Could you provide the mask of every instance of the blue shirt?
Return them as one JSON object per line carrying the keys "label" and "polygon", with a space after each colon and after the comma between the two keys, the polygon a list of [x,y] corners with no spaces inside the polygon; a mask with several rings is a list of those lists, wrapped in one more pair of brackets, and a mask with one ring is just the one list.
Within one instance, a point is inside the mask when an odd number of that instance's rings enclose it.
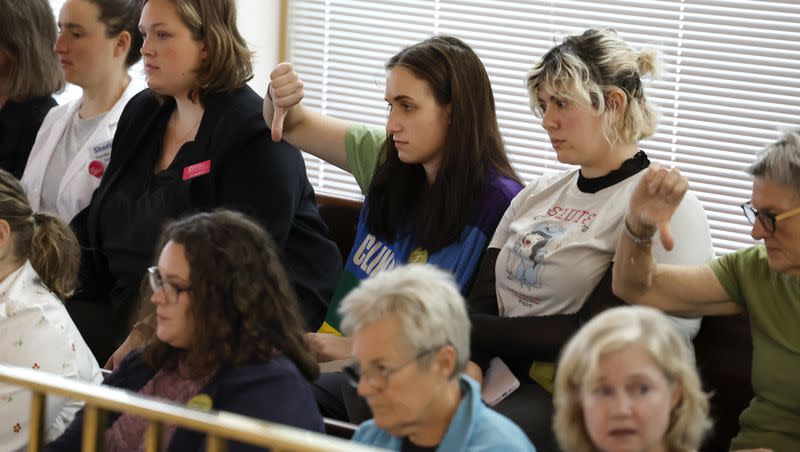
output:
{"label": "blue shirt", "polygon": [[[535,452],[535,448],[521,429],[512,421],[486,406],[481,398],[480,387],[477,382],[466,376],[462,376],[460,381],[462,394],[461,401],[448,429],[437,450],[441,452]],[[394,437],[378,427],[372,419],[360,425],[353,438],[354,442],[393,450],[400,451],[403,443],[403,438]]]}

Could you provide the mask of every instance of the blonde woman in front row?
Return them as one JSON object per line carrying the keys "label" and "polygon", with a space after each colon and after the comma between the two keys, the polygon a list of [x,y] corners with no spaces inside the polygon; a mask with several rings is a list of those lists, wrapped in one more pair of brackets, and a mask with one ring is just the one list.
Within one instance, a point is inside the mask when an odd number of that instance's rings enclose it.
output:
{"label": "blonde woman in front row", "polygon": [[684,452],[698,451],[704,433],[709,429],[707,396],[703,393],[692,354],[668,317],[655,309],[643,307],[618,307],[603,312],[586,324],[568,343],[561,358],[555,382],[555,432],[562,449],[569,452],[618,451]]}

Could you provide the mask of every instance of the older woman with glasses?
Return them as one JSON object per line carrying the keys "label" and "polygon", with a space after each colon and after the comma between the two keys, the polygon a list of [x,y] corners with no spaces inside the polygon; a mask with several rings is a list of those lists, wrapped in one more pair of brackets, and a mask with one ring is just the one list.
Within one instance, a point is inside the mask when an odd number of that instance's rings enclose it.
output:
{"label": "older woman with glasses", "polygon": [[800,207],[782,213],[777,215],[768,211],[761,210],[757,210],[753,207],[752,202],[746,202],[741,205],[745,216],[752,226],[754,225],[757,219],[761,224],[767,233],[775,233],[779,221],[793,217],[800,214]]}
{"label": "older woman with glasses", "polygon": [[413,264],[379,274],[363,282],[344,299],[340,308],[344,332],[353,339],[352,353],[356,363],[344,371],[373,411],[374,418],[362,424],[354,436],[354,441],[393,450],[484,451],[535,451],[522,430],[506,418],[482,404],[480,385],[462,374],[469,360],[469,322],[464,301],[451,275],[431,265]]}
{"label": "older woman with glasses", "polygon": [[626,231],[616,251],[613,279],[614,292],[629,302],[650,305],[678,315],[723,315],[746,313],[750,322],[753,344],[752,384],[755,397],[740,417],[740,433],[731,443],[731,450],[767,448],[777,451],[796,450],[800,440],[800,339],[797,327],[800,323],[800,176],[800,127],[786,132],[782,138],[766,147],[748,171],[754,178],[751,201],[742,207],[752,226],[752,237],[765,243],[727,254],[708,265],[692,267],[658,265],[653,260],[651,250],[653,236],[658,230],[663,244],[673,244],[668,224],[689,183],[675,170],[651,168],[632,194],[626,221]]}
{"label": "older woman with glasses", "polygon": [[[310,381],[318,376],[318,365],[303,341],[303,323],[296,297],[278,256],[277,247],[265,231],[254,221],[239,213],[221,210],[211,213],[200,213],[168,225],[159,240],[156,265],[147,269],[151,291],[142,297],[143,349],[131,352],[104,384],[180,403],[227,411],[319,432],[323,431],[323,423],[310,389]],[[147,420],[131,414],[114,414],[104,435],[104,451],[142,450]],[[201,433],[167,427],[162,436],[160,450],[195,451],[203,449],[204,437]],[[83,420],[81,411],[63,435],[49,446],[49,451],[79,450]],[[257,448],[236,443],[229,446],[228,451],[253,451]]]}

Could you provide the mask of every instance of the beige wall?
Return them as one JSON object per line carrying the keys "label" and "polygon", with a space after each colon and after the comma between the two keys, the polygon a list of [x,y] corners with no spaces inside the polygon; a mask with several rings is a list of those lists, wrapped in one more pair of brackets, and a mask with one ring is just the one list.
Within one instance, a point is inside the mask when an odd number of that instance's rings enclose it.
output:
{"label": "beige wall", "polygon": [[269,78],[269,74],[277,63],[278,55],[280,24],[280,0],[237,0],[238,24],[241,32],[251,50],[255,51],[254,66],[254,77],[249,84],[258,94],[263,95]]}

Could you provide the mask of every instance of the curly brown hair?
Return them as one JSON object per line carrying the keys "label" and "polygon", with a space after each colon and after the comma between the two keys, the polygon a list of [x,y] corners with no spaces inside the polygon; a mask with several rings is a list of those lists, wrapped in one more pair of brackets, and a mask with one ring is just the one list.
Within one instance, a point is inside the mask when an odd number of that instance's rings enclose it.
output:
{"label": "curly brown hair", "polygon": [[[143,358],[153,368],[175,369],[181,359],[193,377],[207,375],[217,367],[233,367],[266,362],[277,356],[285,356],[293,361],[303,375],[310,380],[316,379],[319,373],[318,365],[303,339],[304,326],[297,299],[278,256],[274,242],[263,228],[243,214],[223,209],[214,212],[198,213],[168,224],[160,238],[155,255],[155,260],[169,241],[184,246],[190,270],[189,282],[192,289],[189,311],[193,319],[196,333],[190,350],[180,350],[160,341],[151,327],[145,327],[142,332],[145,339]],[[140,306],[140,324],[149,325],[153,323],[154,306],[150,301],[153,292],[148,288],[142,291]]]}

